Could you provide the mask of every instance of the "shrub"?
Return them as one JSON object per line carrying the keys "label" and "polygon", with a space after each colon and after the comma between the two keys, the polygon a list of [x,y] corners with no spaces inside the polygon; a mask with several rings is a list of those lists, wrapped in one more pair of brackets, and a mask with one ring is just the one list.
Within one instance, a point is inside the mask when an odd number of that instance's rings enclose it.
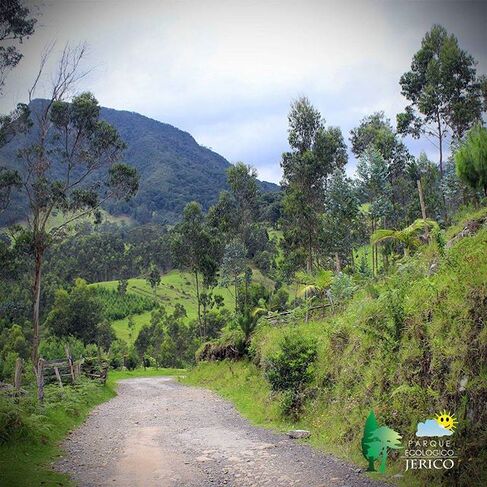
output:
{"label": "shrub", "polygon": [[301,410],[306,394],[306,388],[312,381],[314,377],[314,370],[313,365],[317,356],[317,347],[315,343],[297,334],[286,335],[280,343],[278,351],[268,358],[266,368],[266,377],[274,391],[283,391],[282,410],[285,415],[297,417]]}
{"label": "shrub", "polygon": [[129,370],[134,370],[139,364],[139,357],[136,352],[134,348],[132,348],[129,353],[126,359],[125,364],[126,368]]}

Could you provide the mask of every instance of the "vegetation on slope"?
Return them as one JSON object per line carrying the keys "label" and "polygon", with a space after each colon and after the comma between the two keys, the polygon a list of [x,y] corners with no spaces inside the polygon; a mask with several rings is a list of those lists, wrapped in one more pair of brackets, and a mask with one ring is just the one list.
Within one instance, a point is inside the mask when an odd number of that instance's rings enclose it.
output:
{"label": "vegetation on slope", "polygon": [[[376,282],[362,288],[345,306],[334,313],[307,323],[294,322],[278,327],[263,322],[256,331],[251,344],[251,363],[202,363],[191,373],[187,382],[207,385],[234,400],[241,411],[259,423],[284,427],[290,422],[282,416],[286,398],[283,392],[271,392],[270,384],[266,382],[271,361],[286,340],[308,339],[317,346],[317,358],[313,368],[313,381],[307,388],[306,400],[298,424],[312,431],[312,442],[323,449],[335,452],[362,464],[360,444],[364,421],[372,408],[380,421],[402,434],[405,441],[413,438],[417,423],[445,410],[455,414],[459,422],[455,435],[455,448],[460,460],[460,468],[449,471],[433,471],[428,478],[412,478],[410,472],[404,474],[404,485],[411,485],[413,481],[423,485],[486,485],[487,440],[486,417],[487,385],[486,373],[487,341],[485,322],[487,312],[487,234],[485,209],[470,217],[470,223],[464,221],[449,233],[453,243],[449,249],[435,243],[422,247],[414,258],[402,258],[395,271]],[[460,229],[476,227],[478,231],[473,235],[455,239],[451,234]],[[396,454],[394,471],[404,473],[404,462]],[[255,408],[245,406],[252,400]]]}

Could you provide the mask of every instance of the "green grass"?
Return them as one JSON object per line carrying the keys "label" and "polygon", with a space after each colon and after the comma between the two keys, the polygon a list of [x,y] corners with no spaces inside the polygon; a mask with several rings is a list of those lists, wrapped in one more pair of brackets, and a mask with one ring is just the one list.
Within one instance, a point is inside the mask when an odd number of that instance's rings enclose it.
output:
{"label": "green grass", "polygon": [[[161,276],[161,282],[156,290],[155,299],[161,304],[165,306],[168,312],[172,312],[176,304],[180,304],[185,307],[188,320],[193,320],[197,318],[197,303],[193,276],[189,273],[174,270]],[[131,331],[128,326],[128,318],[112,321],[112,325],[118,338],[133,343],[144,325],[150,323],[151,311],[132,316],[135,325]],[[153,298],[155,293],[145,279],[140,278],[128,279],[127,292],[146,297]],[[222,296],[224,300],[224,306],[232,310],[234,309],[234,298],[232,292],[224,287],[219,286],[214,289],[214,293]],[[272,280],[262,275],[260,271],[254,270],[253,278],[255,282],[259,282],[269,289],[273,288],[274,284]],[[108,281],[91,284],[91,286],[98,286],[113,290],[117,289],[118,281]]]}
{"label": "green grass", "polygon": [[54,471],[50,468],[50,464],[61,455],[60,442],[69,432],[81,424],[94,406],[110,399],[116,394],[109,386],[98,386],[90,388],[89,394],[80,400],[66,400],[50,404],[48,399],[43,407],[36,408],[36,414],[41,414],[45,417],[42,420],[43,428],[48,427],[48,431],[38,436],[34,430],[33,437],[17,441],[13,440],[0,446],[0,486],[11,487],[64,486],[70,486],[74,485],[67,476]]}

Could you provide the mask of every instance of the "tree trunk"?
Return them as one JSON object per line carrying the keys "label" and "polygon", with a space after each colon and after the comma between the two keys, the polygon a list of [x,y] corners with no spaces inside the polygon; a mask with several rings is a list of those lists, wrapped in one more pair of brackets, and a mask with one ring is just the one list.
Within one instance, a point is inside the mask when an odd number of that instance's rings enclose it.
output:
{"label": "tree trunk", "polygon": [[239,276],[235,275],[234,281],[234,285],[235,297],[234,295],[235,301],[235,314],[237,313],[238,309],[238,277]]}
{"label": "tree trunk", "polygon": [[43,402],[44,398],[44,360],[41,358],[39,358],[38,362],[35,367],[36,374],[37,378],[37,384],[38,400],[39,402]]}
{"label": "tree trunk", "polygon": [[[372,244],[372,275],[375,276],[375,244]],[[372,220],[372,224],[371,222],[372,228],[372,233],[376,232],[375,231],[375,221],[373,217]]]}
{"label": "tree trunk", "polygon": [[21,388],[22,382],[22,376],[23,362],[21,358],[17,356],[16,362],[14,380],[14,386],[17,391]]}
{"label": "tree trunk", "polygon": [[369,457],[368,460],[369,464],[368,465],[367,471],[370,472],[375,472],[376,470],[375,471],[374,459]]}
{"label": "tree trunk", "polygon": [[420,203],[422,217],[423,221],[427,219],[426,209],[424,199],[423,191],[421,181],[419,178],[417,181],[417,185]]}
{"label": "tree trunk", "polygon": [[439,115],[437,112],[438,140],[439,138],[439,162],[440,174],[442,178],[444,173],[443,166],[443,132],[441,124],[441,120]]}
{"label": "tree trunk", "polygon": [[341,272],[341,265],[340,258],[338,252],[335,252],[335,264],[336,272],[339,273]]}
{"label": "tree trunk", "polygon": [[201,310],[201,303],[200,299],[199,282],[198,273],[199,272],[195,271],[196,292],[197,298],[197,307],[198,321],[200,329],[200,336],[201,334],[202,329]]}
{"label": "tree trunk", "polygon": [[39,359],[40,329],[40,314],[41,280],[41,272],[44,249],[37,243],[35,246],[35,265],[34,274],[33,297],[33,329],[32,352],[32,362],[37,376],[37,370]]}

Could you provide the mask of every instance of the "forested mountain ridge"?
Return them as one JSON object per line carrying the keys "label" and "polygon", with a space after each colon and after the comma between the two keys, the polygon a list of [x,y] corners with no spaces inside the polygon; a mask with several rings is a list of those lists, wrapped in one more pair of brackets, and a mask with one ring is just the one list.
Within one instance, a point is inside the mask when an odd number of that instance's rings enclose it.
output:
{"label": "forested mountain ridge", "polygon": [[[198,144],[190,134],[168,124],[160,122],[137,113],[102,107],[100,117],[115,127],[127,146],[123,155],[123,161],[135,167],[140,177],[139,193],[129,202],[111,202],[106,208],[113,214],[126,214],[140,223],[154,222],[161,223],[172,223],[178,220],[184,207],[189,201],[197,200],[205,210],[217,200],[220,190],[227,189],[226,170],[231,166],[227,160],[215,152]],[[0,161],[8,167],[17,167],[17,152],[25,143],[25,136],[18,136],[0,150]],[[1,216],[0,224],[11,223],[23,218],[25,212],[21,200],[14,195],[11,207]],[[259,185],[265,191],[276,191],[279,187],[272,183],[263,182]],[[44,100],[36,99],[31,102],[30,108],[32,112],[38,111]]]}

